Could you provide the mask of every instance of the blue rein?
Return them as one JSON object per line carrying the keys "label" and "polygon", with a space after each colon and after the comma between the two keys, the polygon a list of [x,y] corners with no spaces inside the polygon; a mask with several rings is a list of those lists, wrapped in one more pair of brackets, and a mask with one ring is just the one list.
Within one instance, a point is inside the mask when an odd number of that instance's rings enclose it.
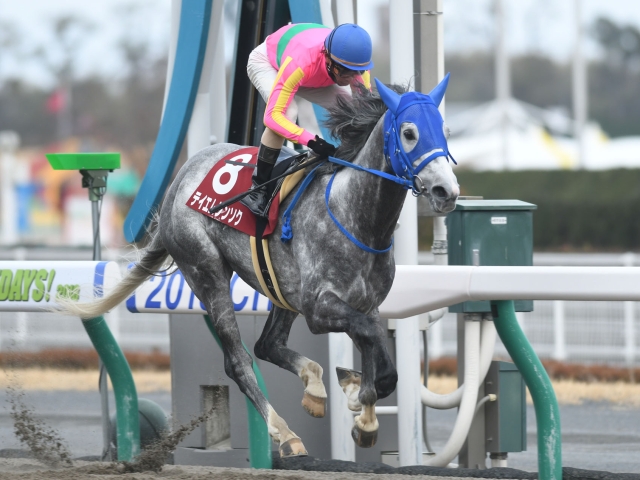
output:
{"label": "blue rein", "polygon": [[[388,252],[393,247],[393,238],[391,239],[391,243],[387,248],[379,250],[369,247],[361,242],[346,230],[333,214],[329,206],[329,200],[331,188],[337,171],[335,171],[331,177],[325,192],[325,201],[327,210],[330,217],[342,233],[354,244],[367,252],[375,254],[380,254]],[[329,156],[329,160],[335,163],[339,163],[344,161],[334,162],[335,158]],[[362,169],[365,171],[370,171],[367,169]],[[375,171],[379,173],[385,173],[383,172]],[[362,168],[358,168],[359,171]]]}
{"label": "blue rein", "polygon": [[[294,237],[290,223],[291,214],[301,195],[315,177],[317,169],[326,162],[322,162],[311,171],[304,180],[294,197],[291,203],[285,211],[282,217],[284,221],[282,228],[281,241],[286,243]],[[357,239],[350,233],[346,229],[333,214],[329,206],[330,193],[337,170],[333,174],[327,186],[325,193],[325,202],[328,214],[340,231],[353,243],[360,248],[370,253],[377,254],[387,253],[393,247],[393,239],[387,248],[378,250],[370,247],[364,244]],[[407,189],[413,189],[413,181],[378,170],[360,166],[332,156],[327,159],[332,163],[373,174],[398,184]]]}

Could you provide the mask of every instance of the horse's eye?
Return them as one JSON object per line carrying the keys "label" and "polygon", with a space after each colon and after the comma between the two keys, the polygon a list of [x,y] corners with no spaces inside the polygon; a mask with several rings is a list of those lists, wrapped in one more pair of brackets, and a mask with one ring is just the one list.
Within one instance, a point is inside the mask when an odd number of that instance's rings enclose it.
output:
{"label": "horse's eye", "polygon": [[447,124],[443,123],[443,131],[445,138],[446,139],[448,140],[451,134],[450,128],[449,128]]}
{"label": "horse's eye", "polygon": [[409,141],[417,140],[412,130],[405,130],[403,133],[405,139]]}

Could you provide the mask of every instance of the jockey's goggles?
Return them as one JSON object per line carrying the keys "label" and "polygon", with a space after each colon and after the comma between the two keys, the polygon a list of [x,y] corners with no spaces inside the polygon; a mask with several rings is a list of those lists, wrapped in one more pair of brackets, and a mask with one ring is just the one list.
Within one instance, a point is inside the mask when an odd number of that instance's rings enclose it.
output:
{"label": "jockey's goggles", "polygon": [[337,71],[337,74],[341,77],[348,77],[358,75],[363,75],[365,71],[366,70],[353,70],[345,67],[335,62],[332,62],[333,66]]}

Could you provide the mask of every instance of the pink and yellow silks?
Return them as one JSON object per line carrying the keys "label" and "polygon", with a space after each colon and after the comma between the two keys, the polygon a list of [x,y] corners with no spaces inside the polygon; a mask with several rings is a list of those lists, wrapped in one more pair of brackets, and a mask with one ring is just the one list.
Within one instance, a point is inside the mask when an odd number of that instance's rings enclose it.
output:
{"label": "pink and yellow silks", "polygon": [[[328,74],[323,52],[324,42],[332,29],[318,24],[290,24],[269,35],[265,42],[269,63],[278,71],[268,99],[264,119],[265,126],[287,139],[307,146],[308,141],[314,139],[315,135],[305,130],[294,123],[285,115],[286,111],[299,88],[320,88],[336,85]],[[356,82],[363,84],[367,89],[371,89],[369,72],[365,71],[362,75],[353,76],[352,87]]]}

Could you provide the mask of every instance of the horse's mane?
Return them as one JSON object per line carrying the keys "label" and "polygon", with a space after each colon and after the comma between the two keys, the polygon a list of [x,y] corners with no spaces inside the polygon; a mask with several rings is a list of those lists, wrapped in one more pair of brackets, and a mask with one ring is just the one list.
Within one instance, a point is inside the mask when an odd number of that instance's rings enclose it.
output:
{"label": "horse's mane", "polygon": [[[362,149],[367,141],[369,136],[382,115],[386,112],[387,108],[377,92],[371,92],[361,84],[352,97],[338,96],[335,105],[328,109],[329,116],[323,123],[330,131],[334,138],[339,139],[341,143],[336,153],[338,157],[351,162]],[[395,85],[389,87],[401,94],[407,90],[403,87]]]}

